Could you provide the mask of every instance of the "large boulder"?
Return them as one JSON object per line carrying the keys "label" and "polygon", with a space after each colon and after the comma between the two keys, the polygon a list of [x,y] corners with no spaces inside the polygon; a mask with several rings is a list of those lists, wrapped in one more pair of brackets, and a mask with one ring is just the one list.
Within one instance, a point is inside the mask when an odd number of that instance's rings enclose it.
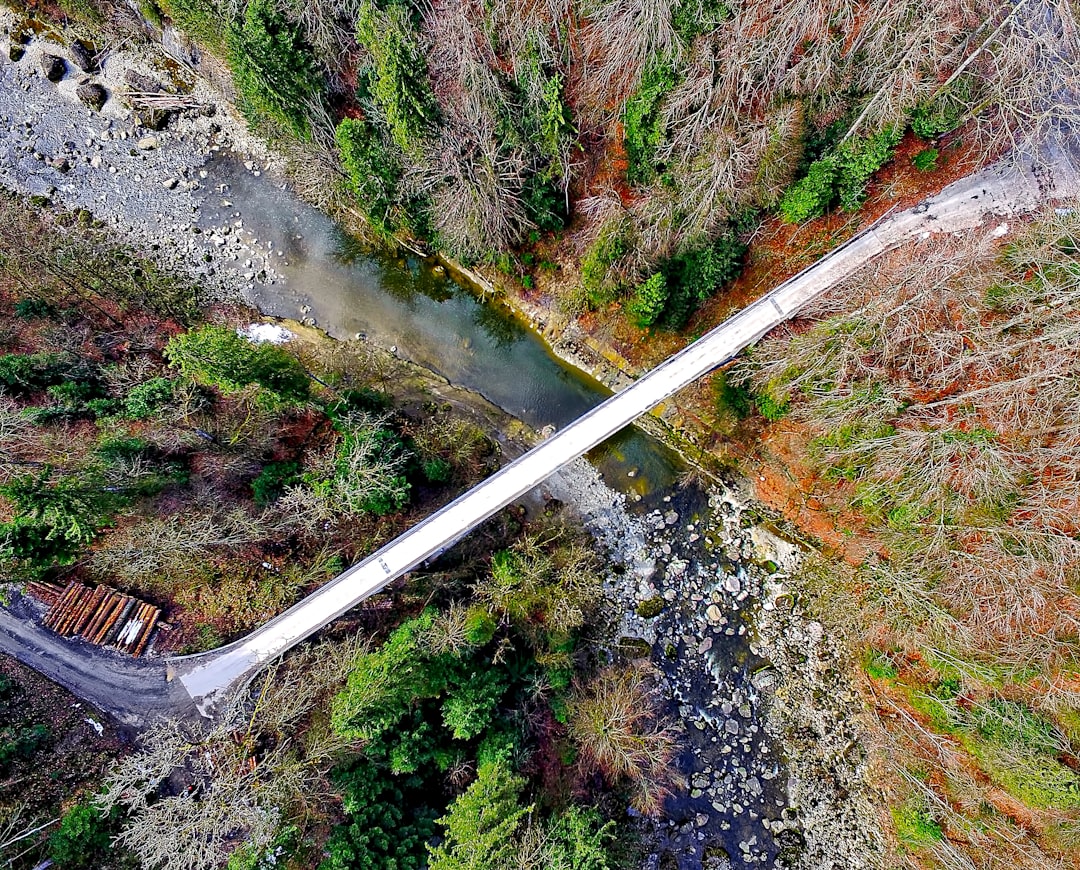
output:
{"label": "large boulder", "polygon": [[131,69],[126,69],[124,75],[125,84],[134,92],[145,93],[162,93],[164,89],[160,82],[151,76],[142,74],[135,70]]}
{"label": "large boulder", "polygon": [[56,83],[63,79],[67,69],[64,59],[53,54],[43,53],[40,58],[40,63],[43,75],[50,81]]}
{"label": "large boulder", "polygon": [[97,53],[92,46],[82,40],[74,40],[70,46],[69,52],[72,62],[80,69],[84,72],[91,73],[99,70]]}
{"label": "large boulder", "polygon": [[100,111],[104,105],[108,97],[108,93],[104,87],[100,84],[91,82],[82,84],[77,88],[76,93],[77,97],[87,106],[96,111]]}

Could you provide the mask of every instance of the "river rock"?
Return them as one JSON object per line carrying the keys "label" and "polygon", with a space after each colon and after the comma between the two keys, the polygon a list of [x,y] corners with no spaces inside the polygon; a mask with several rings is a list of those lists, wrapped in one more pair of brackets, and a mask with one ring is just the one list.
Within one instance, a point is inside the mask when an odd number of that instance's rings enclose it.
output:
{"label": "river rock", "polygon": [[90,108],[99,112],[106,102],[108,97],[108,93],[104,87],[97,83],[86,83],[79,86],[76,91],[77,97],[86,105]]}
{"label": "river rock", "polygon": [[719,623],[723,618],[723,613],[719,607],[715,604],[711,604],[706,609],[705,613],[706,617],[710,622]]}
{"label": "river rock", "polygon": [[151,136],[147,136],[138,140],[136,147],[140,150],[152,150],[157,148],[159,144],[159,140],[155,137]]}
{"label": "river rock", "polygon": [[66,72],[66,62],[61,58],[52,54],[43,53],[40,58],[40,63],[42,72],[49,81],[56,83],[63,79]]}
{"label": "river rock", "polygon": [[162,85],[154,78],[132,69],[127,69],[124,74],[124,80],[126,84],[132,91],[142,93],[159,93],[163,91]]}
{"label": "river rock", "polygon": [[171,116],[171,112],[162,109],[146,106],[139,106],[132,109],[132,112],[138,124],[147,129],[155,131],[161,131],[166,127]]}
{"label": "river rock", "polygon": [[96,51],[81,40],[76,40],[72,42],[69,51],[72,62],[80,69],[84,72],[91,73],[98,70],[97,55]]}

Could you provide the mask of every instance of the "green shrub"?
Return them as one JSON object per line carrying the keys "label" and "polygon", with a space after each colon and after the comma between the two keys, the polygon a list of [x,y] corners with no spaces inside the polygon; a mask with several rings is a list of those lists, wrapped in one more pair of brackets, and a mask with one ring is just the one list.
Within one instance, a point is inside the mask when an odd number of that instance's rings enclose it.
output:
{"label": "green shrub", "polygon": [[643,73],[637,90],[626,102],[623,112],[624,146],[626,150],[628,163],[626,175],[628,181],[637,184],[647,184],[653,180],[658,170],[655,160],[657,149],[662,141],[664,133],[659,110],[663,98],[677,83],[676,74],[671,64],[661,61],[650,64]]}
{"label": "green shrub", "polygon": [[888,680],[895,679],[898,673],[891,659],[884,653],[869,646],[864,652],[862,659],[863,669],[868,676],[876,680]]}
{"label": "green shrub", "polygon": [[374,228],[385,234],[393,234],[401,225],[399,202],[399,186],[402,170],[399,153],[394,153],[375,126],[362,119],[345,118],[337,125],[335,138],[350,191],[356,198],[365,215]]}
{"label": "green shrub", "polygon": [[11,502],[15,519],[7,523],[0,523],[0,560],[7,560],[27,568],[34,575],[41,574],[53,566],[70,564],[81,550],[93,540],[101,529],[110,523],[113,510],[123,501],[122,497],[93,479],[63,475],[53,484],[50,469],[46,468],[40,475],[19,477],[0,487],[0,494]]}
{"label": "green shrub", "polygon": [[1026,750],[1000,751],[984,747],[975,747],[973,751],[985,771],[1008,792],[1030,807],[1046,810],[1073,811],[1080,807],[1080,778],[1075,771],[1052,756]]}
{"label": "green shrub", "polygon": [[621,225],[611,223],[603,228],[595,241],[586,252],[581,262],[581,285],[590,303],[594,306],[602,306],[613,301],[619,282],[612,278],[612,266],[630,250],[630,245],[623,232]]}
{"label": "green shrub", "polygon": [[712,378],[712,385],[717,413],[721,415],[730,413],[738,420],[742,420],[749,416],[754,407],[754,397],[747,385],[739,383],[732,384],[726,371],[720,371]]}
{"label": "green shrub", "polygon": [[112,853],[111,839],[114,833],[115,814],[103,818],[99,809],[89,802],[80,802],[65,812],[58,827],[49,838],[49,857],[60,870],[86,870],[103,866]]}
{"label": "green shrub", "polygon": [[63,383],[76,368],[76,363],[69,357],[57,354],[39,353],[35,354],[0,354],[0,386],[15,394],[25,394],[57,384]]}
{"label": "green shrub", "polygon": [[477,669],[464,679],[456,682],[447,692],[442,704],[442,716],[445,725],[457,740],[469,740],[478,736],[493,723],[496,705],[506,692],[509,687],[501,672],[495,669]]}
{"label": "green shrub", "polygon": [[[384,516],[401,509],[410,499],[411,485],[404,473],[408,452],[401,438],[393,430],[381,428],[362,428],[345,433],[337,448],[337,495],[351,502],[348,507],[355,512],[371,513],[377,516]],[[355,458],[363,454],[367,460],[362,467],[357,467]],[[375,485],[368,485],[374,477],[378,479]]]}
{"label": "green shrub", "polygon": [[227,327],[205,326],[196,330],[176,336],[170,340],[164,351],[166,358],[185,375],[228,392],[238,391],[251,384],[256,384],[286,400],[303,401],[309,397],[309,378],[300,362],[281,347],[268,343],[254,344]]}
{"label": "green shrub", "polygon": [[564,143],[575,136],[577,132],[573,124],[570,109],[564,98],[564,79],[562,73],[557,73],[545,79],[542,89],[543,101],[543,109],[540,118],[541,151],[552,160],[560,158]]}
{"label": "green shrub", "polygon": [[635,290],[633,296],[627,306],[627,313],[639,328],[646,328],[652,325],[661,317],[667,304],[669,294],[665,276],[658,272],[642,283]]}
{"label": "green shrub", "polygon": [[299,462],[293,461],[280,461],[266,464],[252,483],[253,498],[257,506],[265,507],[275,501],[285,490],[289,486],[299,482],[301,467]]}
{"label": "green shrub", "polygon": [[43,723],[19,728],[9,727],[0,731],[0,773],[6,772],[15,760],[26,760],[32,757],[50,737],[49,729]]}
{"label": "green shrub", "polygon": [[236,87],[238,106],[250,122],[258,124],[270,118],[304,140],[310,137],[308,109],[320,100],[324,84],[323,77],[308,47],[304,44],[299,29],[283,16],[274,0],[249,0],[242,22],[229,25],[226,38],[227,56]]}
{"label": "green shrub", "polygon": [[477,647],[483,646],[492,640],[497,630],[497,624],[495,620],[487,611],[479,606],[470,610],[466,618],[465,637],[470,644]]}
{"label": "green shrub", "polygon": [[776,422],[783,418],[790,411],[790,405],[788,401],[778,401],[768,394],[764,393],[755,396],[755,403],[759,411],[765,419],[771,422]]}
{"label": "green shrub", "polygon": [[922,139],[929,140],[935,139],[958,128],[963,121],[963,111],[960,104],[948,95],[944,95],[932,101],[918,106],[912,113],[910,120],[910,125],[913,132]]}
{"label": "green shrub", "polygon": [[781,199],[779,208],[782,219],[789,223],[799,223],[823,215],[835,201],[848,211],[857,209],[865,197],[865,188],[872,175],[890,159],[903,134],[902,128],[893,126],[867,137],[853,137],[836,146],[829,152],[811,164],[806,175],[789,188]]}
{"label": "green shrub", "polygon": [[123,414],[127,419],[138,420],[150,418],[171,401],[174,393],[174,382],[167,378],[154,378],[131,387],[123,401]]}
{"label": "green shrub", "polygon": [[551,822],[547,826],[543,856],[545,870],[615,870],[615,865],[606,845],[613,837],[614,822],[605,823],[596,810],[591,808],[583,809],[575,805],[570,805]]}
{"label": "green shrub", "polygon": [[67,16],[77,19],[92,27],[99,27],[105,22],[105,18],[101,11],[92,0],[59,0],[58,4]]}
{"label": "green shrub", "polygon": [[940,153],[935,147],[922,150],[916,154],[912,160],[912,164],[919,172],[928,172],[937,170]]}
{"label": "green shrub", "polygon": [[219,54],[223,53],[225,48],[225,35],[227,20],[224,10],[213,0],[159,0],[161,9],[177,26],[198,43]]}
{"label": "green shrub", "polygon": [[162,11],[153,0],[138,0],[137,5],[140,15],[157,30],[162,30],[164,24]]}
{"label": "green shrub", "polygon": [[837,188],[836,194],[842,208],[848,211],[856,211],[865,197],[865,189],[869,180],[891,157],[903,134],[903,127],[890,126],[875,134],[865,137],[854,137],[839,145],[835,153],[838,161]]}
{"label": "green shrub", "polygon": [[889,809],[893,820],[897,837],[902,847],[907,851],[914,851],[930,846],[944,838],[943,831],[921,803],[914,800],[909,801]]}
{"label": "green shrub", "polygon": [[48,302],[40,298],[24,298],[15,303],[14,309],[15,315],[21,319],[27,320],[50,317],[55,313],[54,307]]}
{"label": "green shrub", "polygon": [[682,328],[690,317],[702,303],[713,295],[725,284],[733,280],[739,275],[747,248],[732,231],[720,235],[708,244],[695,247],[666,261],[661,267],[668,290],[666,303],[658,322],[663,328],[674,330]]}
{"label": "green shrub", "polygon": [[430,848],[429,870],[489,870],[508,866],[516,848],[513,837],[532,808],[521,804],[520,795],[526,781],[513,774],[506,760],[480,764],[476,780],[451,804],[446,813],[438,822],[444,829],[444,839],[440,845]]}
{"label": "green shrub", "polygon": [[420,617],[403,623],[378,650],[361,653],[353,663],[345,689],[335,697],[332,712],[332,722],[335,732],[346,737],[371,741],[396,725],[416,699],[435,698],[446,689],[450,659],[446,656],[439,656],[430,661],[424,653],[423,642],[435,619],[435,611],[429,608]]}
{"label": "green shrub", "polygon": [[443,458],[438,456],[432,456],[421,459],[421,470],[424,477],[428,482],[438,484],[449,482],[453,470],[450,462]]}
{"label": "green shrub", "polygon": [[522,188],[521,197],[526,214],[539,231],[546,232],[556,231],[564,227],[567,219],[566,202],[562,188],[552,170],[548,169],[529,173]]}
{"label": "green shrub", "polygon": [[835,184],[838,172],[837,161],[830,156],[813,162],[805,176],[796,182],[784,193],[779,205],[781,217],[786,223],[800,223],[823,215],[833,201],[835,193]]}
{"label": "green shrub", "polygon": [[390,408],[393,403],[392,397],[387,393],[368,387],[363,387],[354,389],[348,389],[341,392],[341,398],[347,408],[356,411],[376,414]]}
{"label": "green shrub", "polygon": [[362,0],[357,26],[357,38],[372,56],[374,66],[370,71],[370,92],[384,113],[393,140],[403,152],[415,154],[424,135],[435,119],[435,105],[428,82],[426,65],[406,4],[392,0],[381,6],[372,0]]}
{"label": "green shrub", "polygon": [[99,396],[99,388],[96,383],[84,381],[67,381],[47,387],[46,391],[50,398],[54,399],[57,403],[72,408],[81,408],[88,401]]}
{"label": "green shrub", "polygon": [[372,762],[356,761],[334,772],[334,781],[344,796],[343,807],[348,820],[335,829],[326,844],[326,857],[318,870],[423,870],[427,865],[426,843],[434,837],[437,812],[430,805],[431,791],[420,777],[392,777]]}
{"label": "green shrub", "polygon": [[681,37],[688,43],[699,35],[709,33],[733,16],[730,5],[722,0],[684,0],[672,11],[672,26]]}

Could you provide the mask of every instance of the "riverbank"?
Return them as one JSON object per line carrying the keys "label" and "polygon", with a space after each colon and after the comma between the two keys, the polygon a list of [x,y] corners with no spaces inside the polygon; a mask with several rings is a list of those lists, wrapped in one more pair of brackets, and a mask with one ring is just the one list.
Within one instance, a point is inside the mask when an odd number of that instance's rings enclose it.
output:
{"label": "riverbank", "polygon": [[[720,662],[705,640],[723,637],[725,646],[753,631],[737,614],[754,613],[767,577],[778,578],[778,572],[751,568],[741,576],[736,563],[759,557],[748,533],[742,534],[745,506],[719,495],[714,504],[695,506],[687,523],[674,508],[635,519],[626,515],[621,498],[602,485],[585,463],[577,463],[562,478],[547,485],[549,492],[585,513],[598,535],[606,529],[614,560],[627,566],[632,583],[612,582],[612,604],[615,635],[649,644],[651,657],[665,675],[667,696],[676,701],[675,714],[685,722],[695,751],[687,761],[688,795],[656,834],[668,851],[705,866],[723,866],[718,847],[705,856],[704,843],[718,844],[743,866],[767,864],[783,847],[795,866],[821,867],[824,855],[834,854],[837,867],[862,850],[865,842],[831,826],[834,805],[820,798],[821,754],[814,743],[801,755],[785,744],[776,751],[788,757],[797,804],[809,807],[815,791],[822,811],[814,813],[776,805],[776,793],[765,786],[777,775],[761,745],[770,688],[746,661]],[[201,157],[245,142],[220,107],[213,117],[186,118],[173,132],[154,133],[156,144],[138,147],[144,137],[117,106],[103,118],[72,102],[70,90],[58,89],[71,110],[52,112],[50,85],[29,66],[19,65],[10,82],[26,96],[35,115],[15,119],[16,106],[8,103],[0,113],[11,119],[11,138],[5,141],[15,178],[25,192],[53,198],[71,208],[87,208],[174,265],[183,265],[214,286],[219,298],[280,280],[276,245],[269,254],[220,224],[215,233],[192,233],[190,225],[199,201]],[[810,623],[796,631],[805,615],[793,612],[787,622],[775,610],[774,638],[762,642],[779,651],[779,637],[816,638]],[[773,685],[788,685],[792,697],[823,698],[814,690],[815,668],[800,674],[796,666]],[[783,744],[785,729],[814,716],[813,709],[784,707],[789,711],[772,725]],[[649,620],[635,613],[640,603],[658,595],[668,601],[667,613]],[[144,59],[117,51],[106,65],[126,63],[150,76],[155,68]],[[861,767],[856,764],[839,772],[826,768],[826,779],[858,784]],[[850,695],[829,693],[833,719],[843,718]],[[252,261],[251,280],[218,264]],[[263,173],[266,163],[251,156],[245,171]],[[23,134],[28,117],[43,125],[28,135]],[[861,831],[874,830],[876,820],[860,817]],[[713,551],[705,550],[705,527],[712,529]],[[96,134],[85,139],[70,138],[83,127]],[[67,172],[45,159],[70,163]],[[632,642],[621,646],[630,651],[642,648]]]}

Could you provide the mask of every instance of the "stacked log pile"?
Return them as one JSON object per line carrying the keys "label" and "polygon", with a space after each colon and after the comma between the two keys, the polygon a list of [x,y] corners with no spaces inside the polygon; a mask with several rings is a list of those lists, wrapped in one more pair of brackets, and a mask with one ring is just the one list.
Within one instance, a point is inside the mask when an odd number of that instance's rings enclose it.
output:
{"label": "stacked log pile", "polygon": [[103,586],[92,588],[78,582],[73,582],[60,592],[57,588],[30,591],[47,602],[46,596],[52,594],[53,599],[44,619],[45,625],[65,637],[80,637],[96,645],[109,646],[138,657],[144,652],[161,616],[161,609]]}
{"label": "stacked log pile", "polygon": [[51,607],[65,591],[63,587],[50,583],[38,581],[31,581],[26,586],[26,591],[31,595],[43,603]]}

